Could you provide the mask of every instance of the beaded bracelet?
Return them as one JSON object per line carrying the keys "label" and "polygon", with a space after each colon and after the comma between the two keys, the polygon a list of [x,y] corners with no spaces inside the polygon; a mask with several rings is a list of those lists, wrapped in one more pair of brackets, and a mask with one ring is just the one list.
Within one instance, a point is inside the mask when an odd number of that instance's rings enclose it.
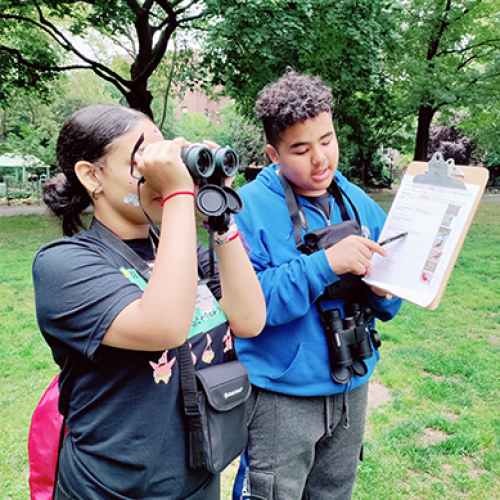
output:
{"label": "beaded bracelet", "polygon": [[166,203],[165,202],[174,197],[180,195],[190,195],[194,197],[195,196],[194,192],[190,191],[179,191],[171,194],[166,197],[160,202],[159,203],[160,206],[162,206]]}
{"label": "beaded bracelet", "polygon": [[237,225],[233,223],[228,229],[225,233],[221,234],[214,232],[213,236],[215,244],[220,245],[230,242],[234,240],[239,237],[239,233]]}

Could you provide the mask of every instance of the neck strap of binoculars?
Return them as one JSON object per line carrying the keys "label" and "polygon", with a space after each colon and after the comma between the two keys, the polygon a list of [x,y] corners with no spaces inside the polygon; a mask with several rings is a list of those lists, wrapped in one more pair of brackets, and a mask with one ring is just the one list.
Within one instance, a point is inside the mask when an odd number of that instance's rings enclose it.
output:
{"label": "neck strap of binoculars", "polygon": [[[306,215],[300,202],[290,183],[283,174],[281,168],[279,171],[279,177],[284,188],[285,193],[285,197],[290,215],[292,220],[294,231],[294,237],[297,248],[303,253],[310,253],[304,243],[302,236],[302,228],[308,233],[309,229]],[[351,206],[356,220],[360,223],[359,215],[352,201],[340,187],[334,177],[327,191],[334,197],[334,198],[340,210],[342,219],[344,221],[352,220],[348,212],[343,198],[345,197]]]}

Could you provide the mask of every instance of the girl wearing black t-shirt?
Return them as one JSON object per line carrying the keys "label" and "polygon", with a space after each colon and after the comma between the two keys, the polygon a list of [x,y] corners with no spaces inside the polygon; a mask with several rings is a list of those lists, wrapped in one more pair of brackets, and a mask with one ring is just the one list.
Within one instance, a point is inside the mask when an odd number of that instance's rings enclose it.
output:
{"label": "girl wearing black t-shirt", "polygon": [[[117,105],[93,105],[76,112],[64,124],[58,139],[57,156],[62,173],[45,184],[44,198],[51,211],[62,218],[64,238],[46,246],[34,257],[33,272],[38,322],[60,368],[60,394],[68,394],[67,434],[60,456],[57,498],[85,500],[122,499],[214,499],[219,497],[219,477],[194,472],[187,467],[186,433],[179,382],[177,349],[188,337],[196,367],[224,361],[232,347],[228,327],[235,336],[251,337],[259,334],[265,323],[265,303],[258,281],[233,222],[215,246],[218,281],[210,289],[198,283],[209,258],[208,251],[197,244],[194,196],[197,188],[181,158],[181,149],[189,144],[183,139],[164,140],[160,132],[148,117],[137,111]],[[147,283],[118,255],[107,246],[93,227],[84,231],[80,214],[91,205],[98,221],[152,264],[152,274]],[[149,236],[150,225],[146,213],[154,222],[161,222],[161,235],[157,247]],[[144,140],[135,155],[130,156],[142,133]],[[145,178],[137,197],[137,178]]]}

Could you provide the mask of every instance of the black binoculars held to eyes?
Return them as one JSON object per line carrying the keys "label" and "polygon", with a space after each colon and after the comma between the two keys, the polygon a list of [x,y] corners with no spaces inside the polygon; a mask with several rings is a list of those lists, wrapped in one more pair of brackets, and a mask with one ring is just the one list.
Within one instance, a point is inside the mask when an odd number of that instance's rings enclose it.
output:
{"label": "black binoculars held to eyes", "polygon": [[[241,211],[243,204],[238,194],[231,188],[225,185],[225,179],[237,175],[239,168],[239,158],[235,151],[228,147],[218,148],[214,150],[202,144],[194,144],[181,150],[181,157],[191,176],[200,188],[196,198],[197,209],[209,218],[209,224],[212,229],[218,231],[224,231],[228,224],[230,215]],[[131,176],[139,180],[140,185],[145,179],[134,175],[135,156],[144,140],[144,134],[142,133],[131,152]]]}
{"label": "black binoculars held to eyes", "polygon": [[219,148],[214,150],[199,144],[194,144],[181,150],[181,157],[194,181],[201,187],[196,198],[198,210],[203,214],[209,217],[209,222],[215,231],[226,227],[230,214],[241,211],[243,204],[238,194],[231,188],[225,185],[225,179],[237,175],[239,168],[239,158],[235,151],[228,147]]}
{"label": "black binoculars held to eyes", "polygon": [[355,303],[345,305],[346,318],[342,319],[341,311],[337,309],[323,311],[322,318],[328,342],[332,377],[335,382],[345,384],[351,380],[353,373],[360,376],[366,375],[368,370],[363,360],[371,357],[373,352],[370,342],[371,337],[374,347],[378,349],[381,343],[378,333],[370,327],[369,318],[372,312],[367,308],[361,309],[359,305]]}
{"label": "black binoculars held to eyes", "polygon": [[203,145],[195,144],[181,150],[181,156],[183,161],[194,180],[203,183],[205,180],[210,183],[216,184],[218,180],[234,176],[238,173],[239,167],[239,160],[237,155],[231,148],[227,147],[220,148],[213,150]]}

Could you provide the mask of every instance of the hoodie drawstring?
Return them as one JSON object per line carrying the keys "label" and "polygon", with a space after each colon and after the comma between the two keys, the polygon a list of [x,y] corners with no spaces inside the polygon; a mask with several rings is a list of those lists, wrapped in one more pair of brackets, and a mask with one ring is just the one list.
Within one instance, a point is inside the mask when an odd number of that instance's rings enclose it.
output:
{"label": "hoodie drawstring", "polygon": [[349,419],[348,392],[344,393],[339,393],[332,396],[325,396],[324,399],[325,429],[328,437],[332,436],[335,427],[334,418],[334,411],[335,406],[334,401],[335,398],[342,398],[342,410],[341,419],[342,425],[344,429],[349,429],[350,425]]}
{"label": "hoodie drawstring", "polygon": [[343,427],[344,429],[348,429],[350,425],[349,422],[348,402],[347,401],[348,392],[344,393],[343,394],[343,413],[342,413],[344,420]]}

